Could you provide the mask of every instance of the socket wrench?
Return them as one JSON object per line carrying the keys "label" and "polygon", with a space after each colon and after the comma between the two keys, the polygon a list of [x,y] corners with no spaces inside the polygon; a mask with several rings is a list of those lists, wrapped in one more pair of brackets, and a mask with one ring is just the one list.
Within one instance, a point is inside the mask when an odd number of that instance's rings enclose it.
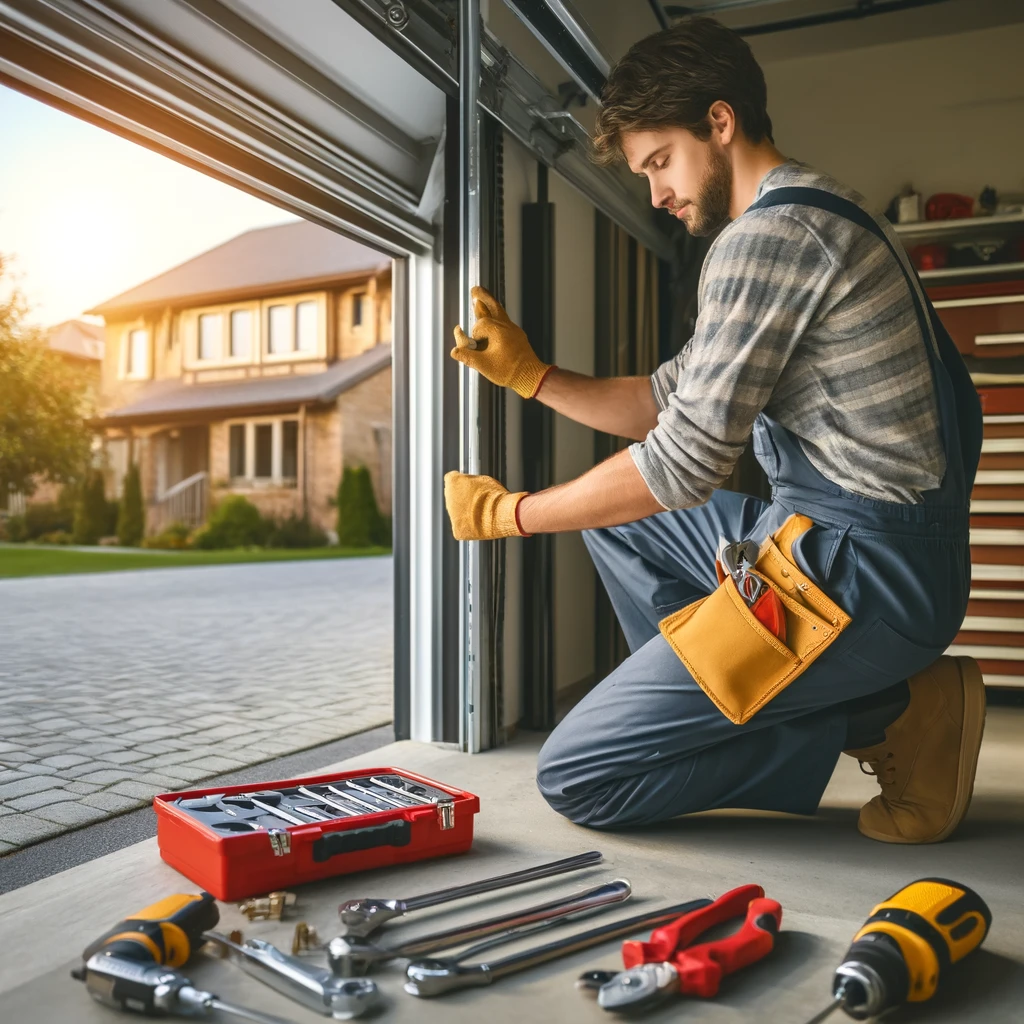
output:
{"label": "socket wrench", "polygon": [[447,902],[529,882],[597,865],[602,859],[602,854],[596,850],[538,866],[405,899],[386,900],[367,898],[345,902],[338,907],[344,935],[367,938],[389,921],[413,911],[435,906]]}

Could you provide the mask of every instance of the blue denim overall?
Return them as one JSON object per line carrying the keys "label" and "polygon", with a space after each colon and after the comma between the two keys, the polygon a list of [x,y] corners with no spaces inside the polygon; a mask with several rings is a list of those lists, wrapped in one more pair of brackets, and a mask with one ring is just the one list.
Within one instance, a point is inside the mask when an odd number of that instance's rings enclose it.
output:
{"label": "blue denim overall", "polygon": [[[821,189],[786,187],[767,192],[752,208],[791,204],[822,208],[870,230],[887,245],[908,281],[931,365],[947,465],[941,486],[912,505],[861,498],[829,481],[807,459],[794,435],[763,413],[755,423],[753,448],[772,485],[771,502],[719,490],[705,506],[660,514],[623,526],[583,534],[631,648],[631,656],[584,698],[554,730],[538,756],[538,788],[553,808],[579,824],[602,828],[647,824],[696,811],[729,806],[813,814],[847,739],[850,703],[891,687],[932,663],[950,645],[964,619],[970,586],[969,497],[980,456],[982,423],[980,404],[965,365],[910,268],[872,217],[855,204]],[[719,538],[763,540],[795,512],[817,524],[792,545],[796,565],[853,619],[833,644],[743,726],[734,725],[711,703],[657,629],[661,618],[710,593],[718,584],[714,563]]]}

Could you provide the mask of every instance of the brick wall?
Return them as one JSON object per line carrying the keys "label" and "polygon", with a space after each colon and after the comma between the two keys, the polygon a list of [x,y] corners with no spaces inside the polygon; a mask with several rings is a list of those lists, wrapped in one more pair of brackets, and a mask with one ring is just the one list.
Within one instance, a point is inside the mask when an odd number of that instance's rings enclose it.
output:
{"label": "brick wall", "polygon": [[[391,515],[391,467],[390,463],[391,397],[392,389],[391,370],[390,366],[340,396],[338,402],[341,419],[341,453],[345,467],[364,465],[369,468],[379,506],[384,514]],[[382,435],[383,444],[378,443],[378,434]]]}

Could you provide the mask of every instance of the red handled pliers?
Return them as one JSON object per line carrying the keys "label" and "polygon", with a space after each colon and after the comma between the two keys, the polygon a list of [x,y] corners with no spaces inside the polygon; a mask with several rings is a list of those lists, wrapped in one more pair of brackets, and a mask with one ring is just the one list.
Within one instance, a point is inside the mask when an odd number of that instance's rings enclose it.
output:
{"label": "red handled pliers", "polygon": [[[782,907],[777,901],[766,898],[760,885],[745,885],[728,892],[712,903],[653,931],[649,942],[627,941],[623,944],[623,958],[626,969],[600,987],[597,1001],[606,1010],[631,1010],[674,994],[710,998],[716,996],[722,978],[765,957],[774,948],[776,936],[781,925]],[[739,917],[745,918],[740,928],[728,937],[696,945],[692,944],[710,928]]]}

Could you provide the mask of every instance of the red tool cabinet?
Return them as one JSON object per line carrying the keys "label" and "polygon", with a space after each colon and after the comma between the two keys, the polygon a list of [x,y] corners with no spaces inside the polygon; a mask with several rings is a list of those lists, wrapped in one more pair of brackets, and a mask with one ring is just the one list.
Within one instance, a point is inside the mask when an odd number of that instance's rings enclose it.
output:
{"label": "red tool cabinet", "polygon": [[[479,811],[479,797],[392,766],[263,783],[192,790],[158,795],[153,799],[158,821],[157,836],[161,858],[199,886],[223,901],[233,901],[337,875],[466,852],[473,842],[474,815]],[[264,792],[343,784],[372,777],[398,777],[404,783],[444,794],[438,803],[392,808],[278,828],[261,825],[251,831],[225,834],[201,819],[201,814],[181,806],[180,801],[220,797],[244,798]]]}

